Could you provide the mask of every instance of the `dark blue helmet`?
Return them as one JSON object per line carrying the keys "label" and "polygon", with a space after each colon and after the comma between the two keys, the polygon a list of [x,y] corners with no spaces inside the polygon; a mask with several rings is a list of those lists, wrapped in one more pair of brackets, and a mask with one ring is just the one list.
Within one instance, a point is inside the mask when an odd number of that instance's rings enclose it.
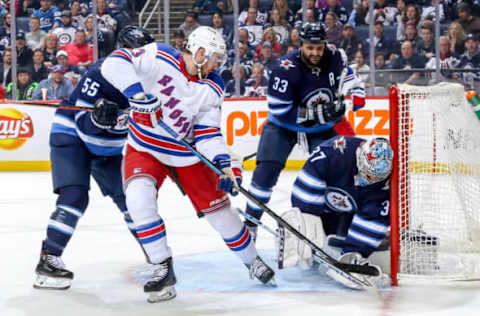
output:
{"label": "dark blue helmet", "polygon": [[150,32],[138,26],[132,25],[128,25],[121,29],[118,35],[118,42],[121,47],[128,48],[137,48],[146,45],[155,41],[154,38]]}
{"label": "dark blue helmet", "polygon": [[308,22],[304,24],[303,25],[300,31],[300,38],[302,42],[305,42],[314,44],[318,44],[322,43],[326,41],[326,32],[324,27],[321,23],[317,23]]}

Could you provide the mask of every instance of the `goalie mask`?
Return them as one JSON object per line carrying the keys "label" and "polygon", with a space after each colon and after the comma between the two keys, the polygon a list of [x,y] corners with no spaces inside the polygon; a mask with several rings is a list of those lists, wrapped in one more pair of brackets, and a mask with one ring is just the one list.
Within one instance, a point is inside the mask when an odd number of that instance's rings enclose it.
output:
{"label": "goalie mask", "polygon": [[[187,41],[186,48],[193,56],[193,61],[197,68],[200,79],[202,75],[201,70],[202,66],[212,59],[217,59],[219,64],[219,68],[225,64],[226,60],[226,45],[224,40],[221,34],[211,27],[204,26],[200,26],[193,31],[189,36]],[[195,60],[195,54],[200,48],[204,48],[206,59],[201,63],[197,63]]]}
{"label": "goalie mask", "polygon": [[387,139],[378,137],[363,143],[357,148],[356,153],[358,173],[358,181],[360,186],[365,186],[385,180],[389,176],[392,169],[393,151]]}

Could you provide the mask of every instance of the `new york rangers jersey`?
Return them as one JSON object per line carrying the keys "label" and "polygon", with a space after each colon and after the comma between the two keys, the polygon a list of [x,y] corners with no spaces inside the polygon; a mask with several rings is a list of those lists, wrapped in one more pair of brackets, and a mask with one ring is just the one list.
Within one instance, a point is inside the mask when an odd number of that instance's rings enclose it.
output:
{"label": "new york rangers jersey", "polygon": [[175,130],[187,141],[194,144],[199,151],[212,161],[216,155],[228,153],[220,131],[220,123],[221,117],[220,106],[223,101],[224,82],[217,73],[211,73],[203,80],[191,76],[187,73],[182,55],[178,51],[167,45],[159,43],[151,43],[141,48],[135,49],[131,52],[124,49],[116,50],[107,58],[102,66],[102,72],[103,76],[129,98],[140,92],[144,92],[157,96],[161,102],[161,106],[157,108],[140,108],[131,110],[129,120],[128,144],[138,151],[147,152],[166,165],[178,167],[193,165],[199,161],[191,152],[168,134],[162,127],[157,125],[156,120],[161,119]]}
{"label": "new york rangers jersey", "polygon": [[[51,137],[56,137],[56,134],[67,134],[78,137],[82,140],[92,154],[102,156],[111,156],[121,154],[127,137],[127,122],[128,114],[124,114],[119,117],[118,123],[113,129],[102,129],[95,126],[91,121],[91,112],[87,111],[81,111],[58,109],[55,114],[51,130]],[[127,98],[119,91],[103,78],[100,69],[104,60],[103,58],[89,68],[88,72],[84,75],[73,92],[67,100],[62,101],[63,104],[92,107],[99,98],[103,98],[118,104],[120,109],[125,109],[129,106]]]}
{"label": "new york rangers jersey", "polygon": [[319,67],[309,68],[301,60],[300,50],[295,50],[282,57],[279,64],[271,71],[267,95],[269,110],[268,120],[277,125],[290,130],[299,132],[312,133],[324,131],[333,128],[335,122],[329,122],[325,124],[320,124],[312,119],[305,119],[303,113],[316,106],[337,100],[337,92],[342,71],[346,66],[348,70],[341,93],[345,96],[350,91],[355,111],[365,104],[365,91],[363,83],[346,63],[342,53],[332,45],[326,45]]}
{"label": "new york rangers jersey", "polygon": [[[324,142],[314,150],[295,181],[291,196],[292,204],[303,212],[321,216],[327,234],[336,234],[346,236],[344,250],[361,253],[364,257],[368,257],[374,250],[378,248],[385,236],[389,226],[389,194],[388,179],[363,187],[359,185],[356,179],[358,172],[356,161],[356,150],[365,139],[355,137],[337,136]],[[341,224],[337,219],[341,216],[345,216],[351,222]],[[344,227],[330,227],[342,225]]]}

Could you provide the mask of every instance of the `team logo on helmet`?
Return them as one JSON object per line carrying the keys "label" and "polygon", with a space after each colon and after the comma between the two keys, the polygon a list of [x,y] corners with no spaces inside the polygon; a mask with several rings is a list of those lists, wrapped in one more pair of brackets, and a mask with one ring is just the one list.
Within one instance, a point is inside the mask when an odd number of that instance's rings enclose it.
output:
{"label": "team logo on helmet", "polygon": [[352,196],[347,192],[337,187],[328,187],[325,193],[325,202],[329,209],[335,212],[346,212],[348,213],[357,211],[358,208],[356,203]]}

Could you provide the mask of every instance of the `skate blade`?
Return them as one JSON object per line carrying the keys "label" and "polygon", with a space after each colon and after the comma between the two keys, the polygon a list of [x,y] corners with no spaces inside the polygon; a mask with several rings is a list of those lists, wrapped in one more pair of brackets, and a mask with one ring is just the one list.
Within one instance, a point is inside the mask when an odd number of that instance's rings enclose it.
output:
{"label": "skate blade", "polygon": [[266,283],[265,284],[266,286],[271,287],[276,287],[278,286],[274,277],[273,277]]}
{"label": "skate blade", "polygon": [[169,287],[166,287],[160,291],[154,292],[149,292],[149,297],[148,295],[147,301],[150,303],[156,303],[158,302],[170,300],[176,297],[176,291],[173,285]]}
{"label": "skate blade", "polygon": [[51,277],[39,274],[38,274],[36,279],[33,285],[34,288],[39,289],[44,289],[65,290],[69,288],[70,288],[72,280],[67,278],[59,278]]}

